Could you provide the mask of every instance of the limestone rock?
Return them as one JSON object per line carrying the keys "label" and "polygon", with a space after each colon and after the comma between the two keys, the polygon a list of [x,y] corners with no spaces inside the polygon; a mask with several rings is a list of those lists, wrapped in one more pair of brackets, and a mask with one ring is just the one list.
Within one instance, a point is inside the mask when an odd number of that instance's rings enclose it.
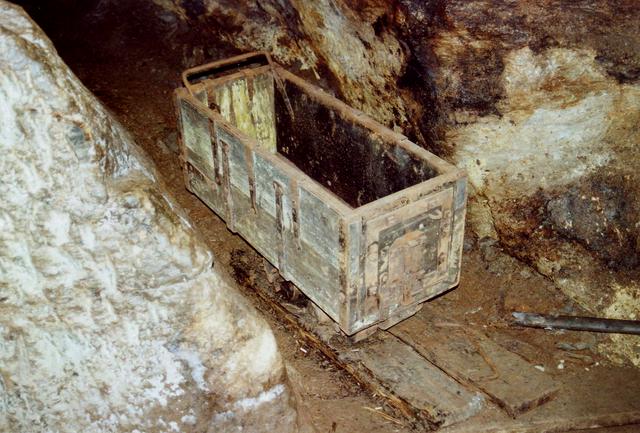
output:
{"label": "limestone rock", "polygon": [[125,131],[66,67],[43,32],[17,7],[0,0],[0,234],[0,431],[13,432],[150,432],[297,431],[297,416],[275,340],[266,322],[212,266],[212,255],[196,237],[191,225],[158,184],[153,169]]}

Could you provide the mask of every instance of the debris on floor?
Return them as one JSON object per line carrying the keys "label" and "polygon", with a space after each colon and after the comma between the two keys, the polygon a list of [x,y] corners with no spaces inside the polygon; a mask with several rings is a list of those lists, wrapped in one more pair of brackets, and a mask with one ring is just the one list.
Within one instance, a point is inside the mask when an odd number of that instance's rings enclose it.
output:
{"label": "debris on floor", "polygon": [[522,312],[513,312],[514,324],[520,326],[536,328],[542,328],[550,330],[555,329],[561,329],[579,331],[584,331],[625,334],[640,335],[640,321],[587,317],[556,315],[546,315],[534,313]]}

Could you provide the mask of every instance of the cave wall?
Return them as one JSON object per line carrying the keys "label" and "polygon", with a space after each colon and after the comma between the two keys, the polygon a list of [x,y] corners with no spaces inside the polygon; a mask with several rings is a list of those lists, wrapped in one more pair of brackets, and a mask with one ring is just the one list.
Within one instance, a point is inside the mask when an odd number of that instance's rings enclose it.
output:
{"label": "cave wall", "polygon": [[[166,53],[162,60],[177,70],[236,53],[257,50],[270,50],[276,61],[437,154],[467,170],[470,184],[469,219],[472,236],[495,238],[511,254],[528,263],[553,280],[558,287],[594,314],[634,319],[640,310],[640,206],[639,202],[640,160],[637,155],[640,113],[640,6],[635,0],[535,0],[365,0],[241,0],[140,0],[133,2],[63,0],[91,30],[101,29],[112,52],[126,48],[123,35],[144,31]],[[617,359],[631,359],[640,366],[640,353],[634,340],[622,337],[610,354]],[[127,9],[129,18],[121,20],[121,11]]]}

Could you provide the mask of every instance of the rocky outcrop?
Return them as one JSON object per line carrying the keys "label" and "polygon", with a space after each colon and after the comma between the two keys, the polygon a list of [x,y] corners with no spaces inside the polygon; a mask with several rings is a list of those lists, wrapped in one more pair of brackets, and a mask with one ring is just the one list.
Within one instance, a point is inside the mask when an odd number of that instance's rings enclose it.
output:
{"label": "rocky outcrop", "polygon": [[[592,49],[547,48],[537,53],[526,47],[507,54],[501,79],[504,94],[497,105],[498,113],[470,117],[461,110],[455,113],[467,122],[450,129],[446,135],[448,143],[454,146],[453,161],[467,169],[474,192],[469,209],[472,227],[480,237],[498,238],[510,252],[530,264],[554,281],[557,286],[594,315],[636,320],[640,309],[640,200],[640,160],[637,156],[637,146],[640,141],[640,86],[623,82],[608,73]],[[600,348],[615,361],[630,360],[640,366],[635,337],[614,336],[614,345]]]}
{"label": "rocky outcrop", "polygon": [[0,0],[0,244],[0,431],[24,432],[98,432],[141,431],[150,432],[297,431],[297,416],[274,337],[265,321],[212,266],[212,253],[199,241],[190,224],[158,184],[153,169],[123,129],[65,66],[42,31],[17,7]]}

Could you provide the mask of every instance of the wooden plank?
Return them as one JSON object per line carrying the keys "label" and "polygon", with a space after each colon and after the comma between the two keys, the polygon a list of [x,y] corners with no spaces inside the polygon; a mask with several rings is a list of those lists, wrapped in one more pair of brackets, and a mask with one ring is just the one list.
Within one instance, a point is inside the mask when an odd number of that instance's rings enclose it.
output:
{"label": "wooden plank", "polygon": [[383,399],[417,426],[430,430],[464,421],[482,410],[484,401],[483,395],[469,390],[458,383],[401,341],[387,332],[381,331],[371,339],[354,345],[344,336],[336,332],[332,325],[319,323],[311,308],[290,310],[280,302],[270,287],[270,283],[262,270],[253,269],[251,264],[259,261],[254,252],[251,258],[231,264],[245,286],[251,289],[248,294],[259,297],[269,305],[285,323],[312,347],[316,348],[340,368],[347,372],[369,392]]}
{"label": "wooden plank", "polygon": [[[472,424],[452,427],[441,431],[441,433],[564,433],[577,430],[586,433],[596,433],[596,430],[591,429],[602,427],[633,425],[629,432],[639,432],[638,425],[640,421],[639,413],[636,410],[631,412],[620,412],[608,414],[602,413],[571,418],[563,418],[559,417],[553,418],[539,418],[529,421],[509,420],[484,424]],[[618,430],[612,430],[614,433]]]}
{"label": "wooden plank", "polygon": [[629,431],[638,432],[637,426],[640,422],[640,369],[634,368],[606,366],[577,371],[564,379],[563,384],[557,398],[542,406],[515,419],[509,418],[497,411],[487,411],[471,421],[443,429],[441,433],[558,433],[584,429],[585,433],[599,430],[590,430],[608,427],[634,425]]}
{"label": "wooden plank", "polygon": [[558,386],[552,378],[519,356],[505,349],[482,334],[464,327],[439,327],[429,319],[425,313],[397,325],[389,331],[412,347],[424,357],[440,367],[449,375],[464,383],[472,384],[487,395],[495,403],[506,411],[510,416],[515,417],[548,401],[558,392]]}
{"label": "wooden plank", "polygon": [[390,392],[400,397],[414,407],[427,413],[429,418],[437,425],[442,426],[450,425],[468,418],[474,415],[482,409],[484,402],[484,397],[479,393],[473,392],[459,384],[425,359],[413,349],[386,331],[381,331],[364,344],[360,344],[358,349],[344,351],[340,357],[346,361],[360,363],[388,388]]}

